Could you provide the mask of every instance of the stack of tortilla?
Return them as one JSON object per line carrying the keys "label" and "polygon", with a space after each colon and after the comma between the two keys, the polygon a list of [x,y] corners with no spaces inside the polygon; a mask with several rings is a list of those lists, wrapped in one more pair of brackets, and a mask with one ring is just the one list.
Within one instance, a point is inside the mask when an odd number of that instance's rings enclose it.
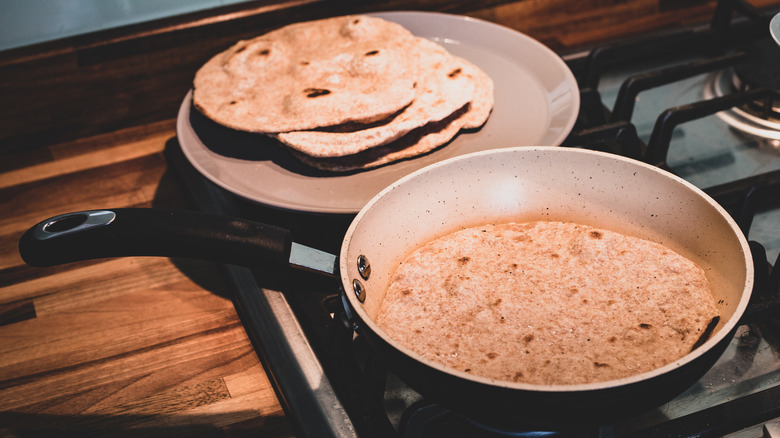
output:
{"label": "stack of tortilla", "polygon": [[305,164],[328,171],[347,171],[365,169],[424,154],[446,144],[462,129],[476,129],[485,123],[493,107],[493,82],[483,71],[466,60],[448,53],[443,47],[429,40],[415,36],[402,26],[376,17],[353,15],[293,24],[247,41],[241,41],[208,61],[197,73],[194,80],[193,104],[203,114],[220,124],[233,129],[269,135],[275,138]]}

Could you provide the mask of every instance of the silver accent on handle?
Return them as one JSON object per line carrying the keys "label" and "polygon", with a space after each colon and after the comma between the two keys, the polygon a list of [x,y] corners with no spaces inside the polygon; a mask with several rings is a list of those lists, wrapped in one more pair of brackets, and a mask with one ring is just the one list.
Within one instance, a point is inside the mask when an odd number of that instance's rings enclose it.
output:
{"label": "silver accent on handle", "polygon": [[327,274],[331,276],[336,276],[337,270],[337,257],[332,254],[294,242],[293,242],[290,249],[289,263],[294,267],[301,269],[314,271]]}
{"label": "silver accent on handle", "polygon": [[79,232],[86,229],[105,226],[113,222],[116,217],[116,212],[105,210],[93,210],[91,211],[86,211],[62,214],[51,218],[46,221],[34,230],[34,237],[39,240],[46,240],[57,236],[70,234]]}

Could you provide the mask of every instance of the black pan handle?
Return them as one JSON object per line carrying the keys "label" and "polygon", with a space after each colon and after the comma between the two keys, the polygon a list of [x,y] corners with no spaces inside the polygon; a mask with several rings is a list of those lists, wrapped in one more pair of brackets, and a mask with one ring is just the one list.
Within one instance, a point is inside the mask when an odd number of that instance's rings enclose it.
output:
{"label": "black pan handle", "polygon": [[46,219],[28,230],[20,239],[19,250],[24,261],[33,266],[43,267],[90,259],[127,256],[159,256],[192,258],[215,261],[244,266],[258,266],[262,264],[288,265],[291,246],[290,231],[273,226],[246,220],[191,211],[138,208],[127,208],[73,212]]}

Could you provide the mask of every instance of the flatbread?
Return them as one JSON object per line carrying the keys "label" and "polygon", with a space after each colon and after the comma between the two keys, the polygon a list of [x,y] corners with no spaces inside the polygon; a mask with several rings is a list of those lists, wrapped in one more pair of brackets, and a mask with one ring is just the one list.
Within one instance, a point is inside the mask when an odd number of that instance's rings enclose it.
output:
{"label": "flatbread", "polygon": [[377,17],[351,15],[289,25],[250,40],[240,42],[209,60],[196,74],[193,84],[193,104],[197,110],[217,123],[235,130],[258,133],[274,137],[304,164],[326,171],[343,172],[363,170],[422,155],[446,144],[462,130],[479,128],[485,123],[493,108],[493,82],[487,74],[466,60],[452,55],[435,42],[415,36],[400,25]]}
{"label": "flatbread", "polygon": [[411,131],[402,137],[388,144],[368,149],[352,155],[330,158],[314,157],[292,149],[293,156],[308,166],[331,172],[346,172],[370,169],[402,160],[417,157],[431,152],[447,144],[462,130],[480,128],[487,120],[492,110],[494,101],[493,82],[486,73],[466,60],[460,59],[459,64],[462,69],[461,74],[470,78],[474,85],[473,97],[470,103],[462,107],[443,120],[432,122]]}
{"label": "flatbread", "polygon": [[475,68],[462,59],[449,54],[443,47],[427,39],[417,37],[417,44],[408,48],[411,55],[419,67],[421,76],[414,101],[400,113],[384,124],[347,132],[324,130],[287,132],[278,134],[277,138],[286,145],[296,150],[313,157],[335,157],[355,154],[367,149],[387,144],[429,123],[443,120],[472,100],[477,79],[476,74],[463,73],[465,69],[475,70]]}
{"label": "flatbread", "polygon": [[659,244],[601,229],[565,222],[541,222],[502,224],[469,228],[443,237],[418,249],[401,264],[380,307],[376,322],[390,337],[427,358],[454,369],[502,381],[552,385],[568,385],[612,380],[656,369],[686,355],[719,316],[704,271],[691,261]]}
{"label": "flatbread", "polygon": [[421,156],[445,144],[457,135],[463,126],[465,121],[464,117],[468,110],[468,105],[446,119],[438,122],[433,122],[408,134],[400,139],[387,145],[369,149],[360,153],[343,157],[327,158],[315,158],[293,150],[293,156],[306,165],[331,172],[344,172],[369,169],[405,159]]}
{"label": "flatbread", "polygon": [[292,24],[247,41],[242,41],[214,57],[198,70],[194,79],[193,104],[203,114],[224,126],[248,132],[273,133],[310,129],[352,122],[368,123],[387,118],[411,103],[415,97],[420,68],[413,57],[408,56],[408,48],[416,43],[416,37],[400,25],[376,17],[352,15]]}
{"label": "flatbread", "polygon": [[462,128],[468,130],[481,128],[485,123],[491,114],[494,104],[494,85],[492,79],[481,69],[468,61],[462,60],[463,67],[465,74],[470,76],[475,83],[474,94],[468,112],[464,118],[464,124]]}

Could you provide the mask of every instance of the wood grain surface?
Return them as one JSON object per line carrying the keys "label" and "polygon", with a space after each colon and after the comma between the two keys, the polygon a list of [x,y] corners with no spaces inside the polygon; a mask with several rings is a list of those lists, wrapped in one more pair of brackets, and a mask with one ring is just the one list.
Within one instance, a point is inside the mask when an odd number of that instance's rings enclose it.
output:
{"label": "wood grain surface", "polygon": [[[179,259],[134,257],[74,263],[52,268],[26,267],[16,250],[19,238],[28,227],[50,216],[76,210],[111,207],[192,208],[164,159],[163,150],[175,138],[174,117],[196,69],[209,57],[237,40],[292,21],[349,12],[396,9],[438,10],[472,15],[528,33],[561,53],[648,31],[708,20],[714,1],[587,0],[461,1],[408,1],[357,2],[324,0],[254,2],[7,51],[0,53],[0,215],[0,436],[231,436],[276,437],[295,436],[296,430],[286,416],[233,307],[231,293],[218,267],[210,263]],[[779,1],[755,0],[757,6],[778,5]]]}
{"label": "wood grain surface", "polygon": [[137,207],[190,208],[161,155],[164,147],[176,135],[170,120],[4,156],[0,178],[0,250],[0,436],[57,435],[81,436],[112,435],[121,431],[127,436],[205,436],[250,433],[254,436],[281,437],[294,435],[275,394],[237,316],[220,271],[214,264],[189,260],[134,257],[75,263],[51,268],[25,267],[16,249],[18,239],[28,227],[50,216],[68,211],[107,207]]}

